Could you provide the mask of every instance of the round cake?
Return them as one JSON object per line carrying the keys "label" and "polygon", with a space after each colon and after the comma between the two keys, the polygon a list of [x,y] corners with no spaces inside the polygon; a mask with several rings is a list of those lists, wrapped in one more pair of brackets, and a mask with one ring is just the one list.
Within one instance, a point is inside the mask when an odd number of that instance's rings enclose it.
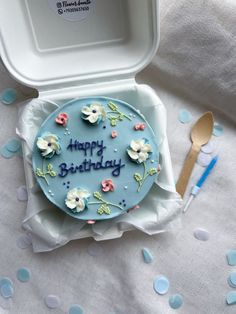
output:
{"label": "round cake", "polygon": [[158,147],[154,133],[142,114],[130,105],[120,100],[103,97],[92,97],[90,98],[81,98],[67,103],[55,111],[44,121],[37,134],[34,144],[32,159],[35,176],[43,192],[48,199],[59,208],[75,218],[92,222],[116,217],[136,207],[147,194],[155,181],[158,171]]}

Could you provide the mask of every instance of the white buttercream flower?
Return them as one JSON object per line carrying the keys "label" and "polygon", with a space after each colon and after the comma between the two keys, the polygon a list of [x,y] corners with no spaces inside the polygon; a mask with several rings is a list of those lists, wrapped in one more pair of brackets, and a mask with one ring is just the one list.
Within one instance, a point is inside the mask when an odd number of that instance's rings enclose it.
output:
{"label": "white buttercream flower", "polygon": [[127,152],[130,158],[134,161],[138,163],[140,163],[144,162],[149,158],[149,154],[152,152],[152,148],[151,146],[145,138],[137,140],[136,141],[132,140],[130,144],[130,149],[127,149]]}
{"label": "white buttercream flower", "polygon": [[54,134],[46,133],[37,139],[37,146],[40,150],[41,151],[41,155],[46,158],[51,158],[53,157],[55,153],[60,155],[61,149],[60,145],[58,141],[58,137]]}
{"label": "white buttercream flower", "polygon": [[81,111],[83,115],[82,116],[83,119],[88,121],[93,124],[98,124],[102,121],[104,121],[106,117],[106,113],[104,108],[102,105],[95,103],[88,106],[84,106]]}
{"label": "white buttercream flower", "polygon": [[88,198],[90,197],[90,193],[88,191],[77,188],[74,188],[67,193],[67,197],[65,201],[66,206],[74,213],[78,213],[83,211],[87,206]]}

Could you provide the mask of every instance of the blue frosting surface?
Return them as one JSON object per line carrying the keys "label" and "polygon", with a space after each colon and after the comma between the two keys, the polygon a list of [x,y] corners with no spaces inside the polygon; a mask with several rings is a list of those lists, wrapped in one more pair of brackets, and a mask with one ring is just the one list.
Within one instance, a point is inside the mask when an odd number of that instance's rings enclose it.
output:
{"label": "blue frosting surface", "polygon": [[[159,159],[157,141],[153,132],[142,114],[125,102],[104,97],[93,97],[74,100],[59,108],[46,119],[40,128],[35,140],[32,159],[35,176],[46,197],[59,208],[75,218],[85,220],[102,220],[116,217],[138,204],[148,193],[156,178]],[[76,188],[78,190],[87,191],[88,195],[79,204],[79,212],[67,206],[68,192]],[[132,159],[133,155],[136,156],[140,151],[128,154],[127,150],[132,151],[131,141],[141,141],[147,145],[142,149],[151,148],[145,161]],[[54,152],[49,154],[46,150],[42,151],[38,145],[39,139],[44,140],[51,135],[57,136]],[[90,109],[92,104],[99,104],[102,114],[98,116],[95,110]],[[55,122],[63,116],[68,120],[66,124]],[[106,181],[108,185],[108,191],[106,191]],[[79,203],[80,195],[76,199]],[[92,123],[88,120],[90,116]],[[144,125],[144,129],[139,126]]]}

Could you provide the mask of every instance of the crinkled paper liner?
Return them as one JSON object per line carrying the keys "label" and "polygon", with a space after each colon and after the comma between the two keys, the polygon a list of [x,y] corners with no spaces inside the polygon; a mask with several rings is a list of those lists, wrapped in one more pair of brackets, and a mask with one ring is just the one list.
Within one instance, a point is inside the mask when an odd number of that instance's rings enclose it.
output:
{"label": "crinkled paper liner", "polygon": [[142,112],[151,125],[159,141],[161,171],[155,183],[150,191],[143,201],[139,204],[140,208],[131,211],[113,219],[98,222],[93,225],[89,225],[85,222],[73,218],[61,211],[50,202],[46,198],[36,182],[31,165],[31,158],[33,143],[38,130],[42,123],[50,113],[57,109],[59,105],[53,102],[41,99],[35,99],[24,104],[23,109],[19,113],[19,120],[16,132],[21,138],[23,142],[23,151],[24,163],[28,193],[28,199],[26,215],[23,221],[23,227],[32,234],[33,250],[37,252],[49,251],[64,245],[72,240],[88,237],[92,237],[96,240],[106,240],[121,237],[124,232],[137,229],[149,235],[160,233],[175,227],[179,222],[180,210],[182,202],[175,190],[172,173],[166,133],[166,111],[161,103],[145,107],[142,107]]}

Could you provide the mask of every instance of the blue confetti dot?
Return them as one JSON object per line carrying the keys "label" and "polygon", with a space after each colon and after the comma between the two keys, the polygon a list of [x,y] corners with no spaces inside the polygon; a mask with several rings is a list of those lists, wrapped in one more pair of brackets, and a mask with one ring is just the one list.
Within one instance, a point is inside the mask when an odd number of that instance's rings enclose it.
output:
{"label": "blue confetti dot", "polygon": [[187,110],[180,110],[178,118],[180,122],[185,124],[191,122],[192,120],[192,114]]}
{"label": "blue confetti dot", "polygon": [[170,296],[169,300],[169,304],[172,309],[178,309],[182,306],[183,302],[183,297],[181,295],[177,294]]}
{"label": "blue confetti dot", "polygon": [[4,285],[8,285],[13,286],[13,283],[11,279],[7,277],[4,277],[0,279],[0,287]]}
{"label": "blue confetti dot", "polygon": [[30,271],[26,268],[21,268],[17,270],[17,279],[22,282],[28,282],[30,279],[30,275],[31,277]]}
{"label": "blue confetti dot", "polygon": [[6,89],[1,93],[0,98],[1,102],[6,105],[10,105],[11,104],[15,101],[16,101],[17,97],[17,92],[16,90],[12,88],[7,88],[9,89]]}
{"label": "blue confetti dot", "polygon": [[75,304],[71,306],[69,310],[69,314],[83,314],[83,308],[79,305]]}
{"label": "blue confetti dot", "polygon": [[10,139],[5,145],[5,148],[9,151],[13,153],[17,152],[21,147],[21,144],[20,140],[16,139],[12,138],[14,139]]}
{"label": "blue confetti dot", "polygon": [[230,287],[235,288],[236,288],[236,284],[235,286],[231,281],[229,276],[227,280],[227,281]]}
{"label": "blue confetti dot", "polygon": [[236,272],[232,272],[229,277],[229,280],[233,287],[236,287]]}
{"label": "blue confetti dot", "polygon": [[227,295],[226,297],[226,301],[228,305],[236,304],[236,291],[230,291]]}
{"label": "blue confetti dot", "polygon": [[148,250],[150,249],[144,248],[143,247],[142,251],[144,262],[147,263],[147,264],[152,262],[153,261],[153,257],[150,251]]}
{"label": "blue confetti dot", "polygon": [[166,277],[162,276],[157,277],[154,281],[154,289],[158,294],[163,295],[167,293],[169,289],[169,281]]}
{"label": "blue confetti dot", "polygon": [[14,155],[14,153],[13,153],[8,150],[7,149],[5,146],[2,146],[0,150],[0,152],[1,156],[7,159],[9,159],[13,157]]}
{"label": "blue confetti dot", "polygon": [[8,284],[5,284],[0,287],[0,292],[2,296],[2,297],[7,298],[9,298],[13,296],[14,291],[12,285]]}
{"label": "blue confetti dot", "polygon": [[216,123],[214,123],[213,134],[214,136],[218,137],[222,136],[223,132],[223,127],[220,125]]}
{"label": "blue confetti dot", "polygon": [[230,266],[236,266],[236,250],[230,250],[226,255],[228,263]]}

